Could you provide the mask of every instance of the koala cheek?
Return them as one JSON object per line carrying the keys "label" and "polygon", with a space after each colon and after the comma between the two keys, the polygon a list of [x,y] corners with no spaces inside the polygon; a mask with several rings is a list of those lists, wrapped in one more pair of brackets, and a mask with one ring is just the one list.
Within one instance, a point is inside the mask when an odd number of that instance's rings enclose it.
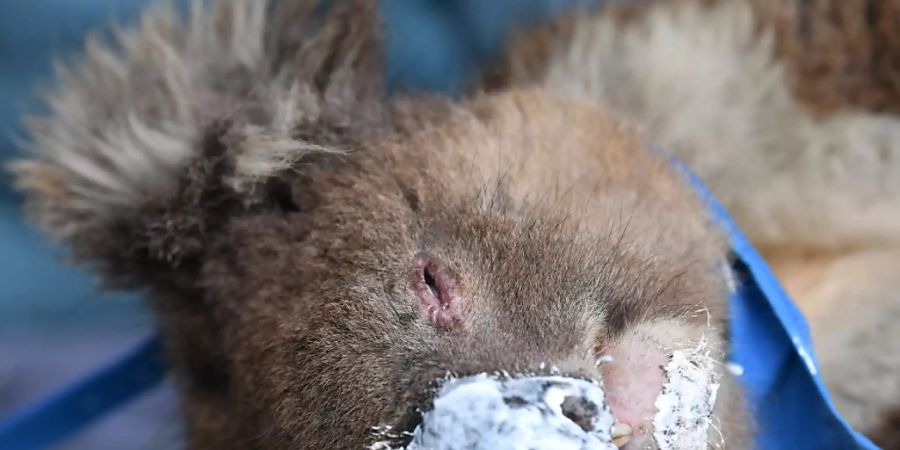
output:
{"label": "koala cheek", "polygon": [[[695,448],[693,441],[704,447],[718,387],[716,373],[709,355],[708,344],[701,328],[672,321],[659,321],[648,324],[642,324],[627,332],[605,351],[607,358],[602,367],[602,376],[610,407],[617,423],[626,425],[631,432],[625,449],[642,448],[651,444],[659,448]],[[678,441],[669,446],[667,441],[669,435],[678,437]]]}
{"label": "koala cheek", "polygon": [[610,360],[603,365],[602,377],[604,388],[607,392],[609,405],[617,422],[628,425],[632,429],[631,444],[635,445],[652,436],[652,423],[655,412],[654,402],[661,392],[665,380],[663,369],[667,360],[664,350],[656,342],[650,341],[648,337],[637,333],[629,333],[609,349],[606,355]]}

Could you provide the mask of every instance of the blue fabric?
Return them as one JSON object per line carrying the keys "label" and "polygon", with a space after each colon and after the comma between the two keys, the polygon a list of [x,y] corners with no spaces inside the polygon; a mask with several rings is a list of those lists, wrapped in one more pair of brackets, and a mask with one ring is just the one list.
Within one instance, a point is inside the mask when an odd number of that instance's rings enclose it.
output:
{"label": "blue fabric", "polygon": [[161,382],[165,373],[165,365],[162,358],[160,342],[158,336],[151,336],[122,358],[77,382],[42,400],[29,405],[0,422],[0,450],[27,450],[44,448],[64,439],[110,411],[125,404]]}
{"label": "blue fabric", "polygon": [[783,289],[762,258],[744,236],[725,210],[714,198],[696,176],[676,162],[700,196],[706,201],[714,218],[726,231],[736,258],[734,265],[739,288],[730,301],[732,353],[731,360],[744,371],[738,378],[746,388],[757,423],[757,447],[768,450],[787,450],[810,449],[824,450],[877,449],[867,438],[850,428],[834,407],[819,373],[807,324],[804,318]]}

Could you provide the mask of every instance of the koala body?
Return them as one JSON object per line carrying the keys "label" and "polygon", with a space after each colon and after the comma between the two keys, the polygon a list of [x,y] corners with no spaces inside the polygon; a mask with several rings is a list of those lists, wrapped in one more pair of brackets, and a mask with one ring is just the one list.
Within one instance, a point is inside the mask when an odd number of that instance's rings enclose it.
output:
{"label": "koala body", "polygon": [[[754,10],[740,2],[684,1],[607,11],[534,32],[515,47],[482,91],[462,100],[388,94],[383,89],[380,29],[374,4],[357,0],[328,9],[313,1],[216,0],[207,7],[197,2],[186,19],[165,8],[149,12],[138,29],[119,33],[113,46],[91,40],[84,62],[61,75],[61,87],[47,98],[51,113],[30,123],[35,155],[15,166],[35,219],[114,285],[147,289],[183,394],[192,448],[361,448],[380,439],[371,431],[388,427],[401,437],[417,426],[442,378],[498,371],[602,380],[614,419],[633,430],[624,448],[653,448],[655,401],[666,384],[663,368],[675,353],[706,343],[708,356],[723,363],[727,357],[727,244],[688,185],[647,142],[659,141],[683,157],[708,180],[765,249],[793,248],[854,235],[853,225],[873,232],[860,242],[875,242],[892,229],[885,223],[818,213],[811,207],[782,216],[774,185],[802,186],[819,172],[787,169],[776,182],[753,190],[752,177],[777,164],[782,128],[756,105],[796,122],[789,139],[817,138],[808,127],[822,126],[840,138],[843,125],[806,120],[784,86],[740,96],[750,67],[766,75],[774,51],[754,26]],[[752,426],[737,385],[721,363],[710,368],[721,383],[707,441],[710,448],[749,449]],[[696,87],[695,73],[666,61],[665,53],[676,44],[719,77],[704,91]],[[851,118],[888,134],[877,119]],[[889,205],[876,202],[871,213],[887,218]]]}

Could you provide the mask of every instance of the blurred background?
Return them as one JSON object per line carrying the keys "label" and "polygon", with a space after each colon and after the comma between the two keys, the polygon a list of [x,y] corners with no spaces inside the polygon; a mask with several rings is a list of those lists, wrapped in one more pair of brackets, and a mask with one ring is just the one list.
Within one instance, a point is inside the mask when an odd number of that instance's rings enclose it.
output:
{"label": "blurred background", "polygon": [[[21,198],[13,191],[8,174],[0,174],[0,417],[120,356],[153,330],[153,321],[136,293],[101,293],[95,280],[82,270],[65,264],[65,249],[56,246],[26,222],[21,213]],[[388,29],[389,65],[388,78],[391,88],[457,93],[474,68],[499,52],[505,35],[512,26],[535,22],[573,4],[597,3],[589,0],[384,0],[382,10]],[[136,19],[141,11],[156,0],[6,0],[0,20],[0,165],[20,154],[21,115],[39,111],[38,92],[52,86],[53,63],[77,57],[87,32],[102,32],[113,23],[126,24]],[[58,448],[71,449],[148,449],[181,447],[177,402],[171,387],[164,385],[141,397],[76,436]]]}

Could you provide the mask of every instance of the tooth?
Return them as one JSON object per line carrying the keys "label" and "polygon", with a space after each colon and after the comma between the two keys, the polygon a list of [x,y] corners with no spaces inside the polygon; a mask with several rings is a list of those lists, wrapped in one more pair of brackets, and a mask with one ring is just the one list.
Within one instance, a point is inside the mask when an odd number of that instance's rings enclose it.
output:
{"label": "tooth", "polygon": [[612,442],[617,448],[621,448],[625,445],[630,441],[630,435],[625,435],[613,439]]}
{"label": "tooth", "polygon": [[622,447],[629,442],[632,432],[632,428],[628,425],[624,423],[616,423],[613,428],[612,431],[613,444],[617,447],[621,448]]}
{"label": "tooth", "polygon": [[614,426],[612,430],[612,436],[617,437],[627,435],[631,435],[633,429],[629,425],[625,423],[617,422]]}

